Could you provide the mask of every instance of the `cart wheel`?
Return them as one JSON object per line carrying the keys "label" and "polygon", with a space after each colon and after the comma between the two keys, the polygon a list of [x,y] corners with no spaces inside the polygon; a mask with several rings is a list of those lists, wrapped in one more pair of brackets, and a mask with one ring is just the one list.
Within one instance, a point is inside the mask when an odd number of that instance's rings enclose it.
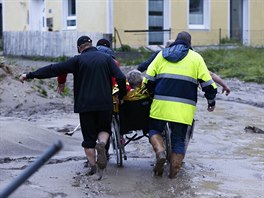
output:
{"label": "cart wheel", "polygon": [[164,143],[166,150],[166,158],[168,162],[170,162],[171,154],[171,129],[168,122],[167,124],[166,122],[166,125],[164,131]]}
{"label": "cart wheel", "polygon": [[112,123],[112,138],[111,136],[112,141],[110,142],[112,142],[113,152],[116,158],[117,166],[122,167],[123,165],[122,153],[122,149],[120,141],[120,134],[119,129],[118,118],[115,116],[113,116]]}
{"label": "cart wheel", "polygon": [[185,141],[185,153],[186,153],[191,137],[192,139],[195,124],[195,120],[194,119],[192,125],[187,127],[187,131]]}

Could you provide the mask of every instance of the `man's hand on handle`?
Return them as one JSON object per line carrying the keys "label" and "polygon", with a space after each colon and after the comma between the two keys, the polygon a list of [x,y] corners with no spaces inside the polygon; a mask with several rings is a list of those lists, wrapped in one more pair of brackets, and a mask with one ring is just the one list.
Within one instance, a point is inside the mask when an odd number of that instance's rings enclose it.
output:
{"label": "man's hand on handle", "polygon": [[27,78],[25,73],[23,74],[21,74],[19,78],[19,80],[21,83],[25,83],[24,82]]}
{"label": "man's hand on handle", "polygon": [[215,106],[211,106],[209,104],[207,109],[209,112],[213,112],[215,108]]}
{"label": "man's hand on handle", "polygon": [[208,108],[206,109],[210,112],[213,112],[215,108],[215,104],[216,104],[215,100],[211,100],[211,102],[209,99],[208,104]]}
{"label": "man's hand on handle", "polygon": [[64,92],[65,88],[65,83],[58,83],[57,90],[57,92],[61,94],[62,93]]}
{"label": "man's hand on handle", "polygon": [[226,92],[225,93],[227,97],[229,95],[231,91],[229,87],[227,86],[223,86],[222,91],[222,93]]}

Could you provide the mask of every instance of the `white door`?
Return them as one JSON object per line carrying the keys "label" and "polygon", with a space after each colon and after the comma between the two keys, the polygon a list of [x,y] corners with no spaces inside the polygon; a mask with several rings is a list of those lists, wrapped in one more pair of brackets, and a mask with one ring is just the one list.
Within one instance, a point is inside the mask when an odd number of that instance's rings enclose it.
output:
{"label": "white door", "polygon": [[29,18],[29,22],[30,30],[33,31],[45,31],[46,27],[45,9],[45,0],[30,0]]}
{"label": "white door", "polygon": [[242,41],[243,29],[243,0],[231,0],[230,11],[231,20],[230,23],[230,38],[237,41]]}
{"label": "white door", "polygon": [[249,7],[250,1],[248,0],[244,0],[243,3],[243,44],[245,45],[249,45],[250,43],[250,29],[249,31],[250,25],[249,23],[250,19],[250,15],[249,11],[250,5]]}

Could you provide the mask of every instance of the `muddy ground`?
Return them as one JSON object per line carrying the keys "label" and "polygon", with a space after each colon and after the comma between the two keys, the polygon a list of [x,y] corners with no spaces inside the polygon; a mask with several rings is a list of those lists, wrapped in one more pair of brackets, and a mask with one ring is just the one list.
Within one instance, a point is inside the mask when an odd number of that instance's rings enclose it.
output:
{"label": "muddy ground", "polygon": [[[253,83],[245,83],[235,79],[225,79],[231,88],[231,94],[228,96],[218,93],[216,110],[212,113],[206,112],[206,102],[199,90],[199,101],[197,107],[195,131],[187,151],[183,166],[176,179],[172,180],[167,177],[168,171],[168,166],[162,178],[152,176],[152,169],[154,161],[154,154],[146,138],[128,144],[126,148],[128,158],[124,163],[124,168],[117,167],[115,158],[112,154],[107,168],[101,181],[97,181],[98,175],[90,176],[85,175],[89,169],[84,167],[86,160],[81,145],[82,135],[79,130],[72,136],[66,136],[65,132],[73,129],[78,123],[78,115],[73,113],[72,88],[71,75],[68,79],[69,94],[64,97],[55,92],[55,79],[41,81],[35,80],[21,84],[16,77],[23,71],[30,71],[35,68],[48,64],[48,62],[39,62],[22,59],[5,58],[5,63],[8,67],[1,66],[0,71],[0,186],[0,192],[19,175],[48,148],[60,139],[63,143],[63,149],[33,175],[10,196],[14,198],[43,197],[121,197],[129,198],[140,197],[186,197],[209,198],[213,197],[242,198],[259,198],[264,197],[264,134],[260,131],[245,130],[246,126],[255,127],[264,130],[264,86]],[[125,72],[133,67],[128,68],[122,67]]]}

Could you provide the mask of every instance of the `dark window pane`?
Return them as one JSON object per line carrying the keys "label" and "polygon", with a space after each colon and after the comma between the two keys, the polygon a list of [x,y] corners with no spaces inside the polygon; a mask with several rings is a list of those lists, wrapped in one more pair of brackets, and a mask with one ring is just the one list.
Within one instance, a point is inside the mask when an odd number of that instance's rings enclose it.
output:
{"label": "dark window pane", "polygon": [[163,12],[153,11],[149,11],[149,15],[151,16],[152,15],[159,16],[163,16]]}
{"label": "dark window pane", "polygon": [[202,0],[190,0],[189,13],[190,11],[189,16],[189,23],[192,24],[196,24],[200,25],[204,23],[203,19],[204,11],[203,7],[204,3],[204,1]]}
{"label": "dark window pane", "polygon": [[68,27],[72,26],[76,26],[76,20],[67,20],[67,25]]}
{"label": "dark window pane", "polygon": [[149,30],[153,30],[157,31],[158,30],[162,31],[163,30],[162,26],[149,26]]}
{"label": "dark window pane", "polygon": [[68,16],[75,16],[76,14],[75,0],[68,0]]}
{"label": "dark window pane", "polygon": [[190,0],[190,12],[198,12],[202,10],[203,10],[203,0]]}

